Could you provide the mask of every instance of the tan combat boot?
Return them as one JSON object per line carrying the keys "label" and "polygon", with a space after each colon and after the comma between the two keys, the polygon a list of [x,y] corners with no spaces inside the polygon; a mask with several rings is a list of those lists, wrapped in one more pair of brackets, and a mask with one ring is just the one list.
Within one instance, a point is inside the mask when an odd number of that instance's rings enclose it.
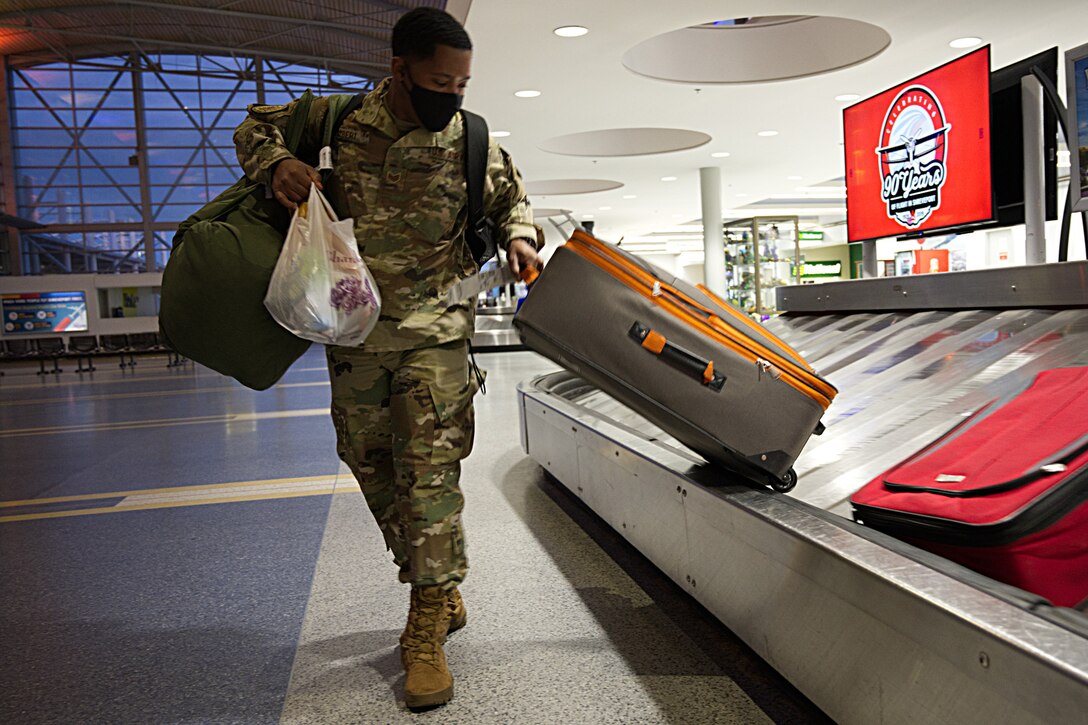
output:
{"label": "tan combat boot", "polygon": [[453,587],[449,592],[448,608],[450,613],[450,621],[447,632],[451,633],[465,626],[467,622],[467,614],[462,597],[457,587]]}
{"label": "tan combat boot", "polygon": [[453,679],[448,667],[442,646],[447,635],[450,623],[450,595],[439,586],[412,588],[411,603],[407,625],[400,639],[402,661],[405,668],[405,703],[410,708],[422,708],[444,704],[453,697]]}

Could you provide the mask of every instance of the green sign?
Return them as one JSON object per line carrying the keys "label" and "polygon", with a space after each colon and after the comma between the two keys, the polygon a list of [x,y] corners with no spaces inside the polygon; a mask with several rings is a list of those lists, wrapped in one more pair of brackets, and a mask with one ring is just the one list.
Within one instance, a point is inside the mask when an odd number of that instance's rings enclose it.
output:
{"label": "green sign", "polygon": [[824,232],[820,231],[801,231],[799,234],[799,241],[823,241],[824,237]]}
{"label": "green sign", "polygon": [[814,261],[810,262],[802,262],[800,278],[839,277],[842,273],[842,263],[838,261]]}

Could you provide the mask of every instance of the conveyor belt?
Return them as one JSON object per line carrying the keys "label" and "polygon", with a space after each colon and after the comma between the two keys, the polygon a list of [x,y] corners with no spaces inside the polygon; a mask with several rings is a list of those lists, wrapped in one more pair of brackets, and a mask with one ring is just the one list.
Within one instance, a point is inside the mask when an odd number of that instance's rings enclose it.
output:
{"label": "conveyor belt", "polygon": [[478,308],[476,314],[474,335],[472,341],[473,347],[480,351],[515,351],[524,349],[519,336],[512,326],[515,310],[513,306],[494,308]]}
{"label": "conveyor belt", "polygon": [[1025,386],[1039,370],[1088,363],[1088,308],[1070,309],[986,309],[854,312],[776,318],[768,325],[841,391],[824,420],[827,433],[811,441],[796,464],[799,486],[787,497],[742,485],[728,473],[712,468],[644,418],[569,373],[556,373],[522,385],[524,445],[529,453],[836,719],[845,722],[1061,722],[1083,720],[1088,705],[1088,619],[1078,612],[1056,609],[1039,600],[849,522],[848,496],[869,480],[986,403]]}

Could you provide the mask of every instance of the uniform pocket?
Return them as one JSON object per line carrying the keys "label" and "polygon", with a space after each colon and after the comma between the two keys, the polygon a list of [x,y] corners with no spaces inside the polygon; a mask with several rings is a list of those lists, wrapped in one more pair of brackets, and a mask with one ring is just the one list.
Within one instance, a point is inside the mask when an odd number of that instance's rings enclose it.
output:
{"label": "uniform pocket", "polygon": [[468,456],[472,450],[474,439],[474,414],[473,399],[479,387],[475,377],[471,374],[467,356],[464,351],[465,342],[445,346],[448,350],[446,357],[453,364],[437,365],[435,379],[428,385],[436,417],[432,462],[436,464],[452,463]]}
{"label": "uniform pocket", "polygon": [[431,393],[437,416],[431,458],[433,464],[439,465],[451,463],[464,459],[471,453],[474,440],[474,411],[471,386],[467,385],[452,395],[432,388]]}
{"label": "uniform pocket", "polygon": [[407,147],[390,149],[386,172],[382,182],[382,205],[400,210],[405,221],[419,232],[423,238],[433,243],[452,239],[456,234],[459,216],[467,203],[463,167],[456,152],[438,147]]}

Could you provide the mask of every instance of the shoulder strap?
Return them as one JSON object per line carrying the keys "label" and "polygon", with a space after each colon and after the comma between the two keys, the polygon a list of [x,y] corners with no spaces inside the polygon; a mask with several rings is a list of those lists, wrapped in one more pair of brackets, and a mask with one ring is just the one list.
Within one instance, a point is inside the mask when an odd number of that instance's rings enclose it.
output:
{"label": "shoulder strap", "polygon": [[335,94],[328,97],[329,106],[323,128],[321,147],[318,156],[318,163],[317,167],[326,182],[333,165],[332,152],[332,144],[337,131],[347,117],[360,107],[367,93],[359,93],[357,94]]}
{"label": "shoulder strap", "polygon": [[496,254],[495,223],[484,214],[483,191],[486,174],[489,145],[488,127],[485,119],[478,115],[462,109],[461,112],[464,123],[466,147],[465,154],[465,172],[468,201],[468,223],[466,233],[466,240],[477,264],[481,265]]}
{"label": "shoulder strap", "polygon": [[353,112],[360,108],[367,93],[359,93],[357,94],[336,94],[329,96],[329,107],[323,132],[322,146],[331,146],[333,138],[343,121]]}
{"label": "shoulder strap", "polygon": [[313,98],[312,93],[308,88],[299,98],[289,118],[285,131],[285,144],[287,148],[293,155],[297,154],[307,122]]}

